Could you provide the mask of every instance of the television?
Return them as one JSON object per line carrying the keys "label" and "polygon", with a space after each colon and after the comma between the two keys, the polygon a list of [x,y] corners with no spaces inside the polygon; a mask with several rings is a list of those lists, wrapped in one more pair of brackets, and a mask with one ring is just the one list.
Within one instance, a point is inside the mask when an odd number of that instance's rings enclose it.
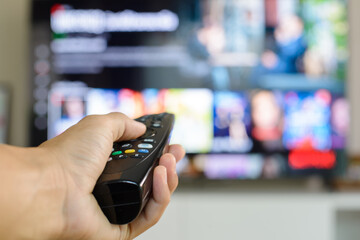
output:
{"label": "television", "polygon": [[126,1],[104,0],[32,0],[32,27],[33,109],[31,143],[36,145],[59,134],[86,115],[120,111],[133,118],[143,115],[166,111],[174,113],[176,117],[171,143],[180,143],[186,148],[187,155],[178,168],[181,177],[213,179],[239,179],[280,178],[315,174],[331,177],[341,173],[340,169],[346,162],[346,137],[349,125],[349,106],[345,89],[348,55],[348,39],[347,0],[256,0],[252,1],[240,0],[138,0]]}

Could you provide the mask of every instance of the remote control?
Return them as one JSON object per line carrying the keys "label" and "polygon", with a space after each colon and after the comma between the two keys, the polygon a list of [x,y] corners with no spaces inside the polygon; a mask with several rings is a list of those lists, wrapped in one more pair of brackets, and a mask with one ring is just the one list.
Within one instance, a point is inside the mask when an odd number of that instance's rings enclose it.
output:
{"label": "remote control", "polygon": [[142,122],[146,125],[147,129],[144,135],[136,139],[127,141],[117,142],[113,143],[113,150],[105,167],[95,186],[93,193],[97,201],[103,212],[110,222],[114,224],[125,224],[134,220],[141,212],[150,197],[152,189],[153,170],[158,164],[160,157],[166,152],[174,122],[174,115],[167,113],[160,113],[162,114],[146,115],[134,120]]}

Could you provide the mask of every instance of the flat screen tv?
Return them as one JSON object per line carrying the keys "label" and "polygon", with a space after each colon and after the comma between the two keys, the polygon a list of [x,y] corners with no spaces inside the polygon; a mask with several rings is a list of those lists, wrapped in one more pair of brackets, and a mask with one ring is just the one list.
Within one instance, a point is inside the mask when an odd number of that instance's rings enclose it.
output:
{"label": "flat screen tv", "polygon": [[348,55],[347,0],[173,0],[137,0],[127,1],[105,0],[60,0],[56,1],[32,0],[32,70],[33,109],[31,143],[36,145],[61,133],[87,115],[120,111],[133,118],[146,114],[168,111],[177,115],[171,142],[183,144],[188,154],[179,166],[180,176],[192,178],[221,179],[240,179],[279,178],[317,174],[330,177],[341,173],[340,169],[346,162],[346,140],[349,124],[349,109],[345,89]]}

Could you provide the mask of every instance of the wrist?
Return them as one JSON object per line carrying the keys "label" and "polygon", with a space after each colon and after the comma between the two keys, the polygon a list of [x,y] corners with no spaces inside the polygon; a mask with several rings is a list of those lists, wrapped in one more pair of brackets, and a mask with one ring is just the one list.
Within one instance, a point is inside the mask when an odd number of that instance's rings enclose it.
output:
{"label": "wrist", "polygon": [[2,158],[0,162],[0,170],[4,180],[0,185],[6,194],[0,201],[0,208],[1,212],[5,213],[6,218],[0,219],[0,236],[6,236],[10,238],[43,239],[55,239],[59,236],[64,225],[63,209],[66,193],[66,186],[63,180],[62,168],[53,159],[49,159],[49,155],[44,148],[21,148],[2,145],[0,148]]}
{"label": "wrist", "polygon": [[38,217],[39,221],[38,228],[42,235],[37,237],[36,239],[58,239],[66,225],[66,221],[64,213],[64,208],[68,190],[63,167],[51,153],[47,149],[39,148],[33,148],[33,160],[38,176],[37,183],[33,183],[37,186],[34,196],[34,203],[37,207],[34,208],[34,212]]}

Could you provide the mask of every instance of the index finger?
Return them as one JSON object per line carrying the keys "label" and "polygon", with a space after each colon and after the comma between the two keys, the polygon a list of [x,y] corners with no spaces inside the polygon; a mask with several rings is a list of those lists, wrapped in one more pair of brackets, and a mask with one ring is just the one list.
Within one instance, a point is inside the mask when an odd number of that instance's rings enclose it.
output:
{"label": "index finger", "polygon": [[64,146],[68,149],[73,149],[75,144],[80,151],[81,149],[85,152],[92,151],[97,148],[97,154],[107,156],[112,147],[112,143],[116,141],[135,139],[145,133],[146,127],[145,125],[132,119],[121,113],[111,113],[104,115],[91,115],[87,116],[58,136],[43,143],[39,146],[58,149],[60,146]]}

